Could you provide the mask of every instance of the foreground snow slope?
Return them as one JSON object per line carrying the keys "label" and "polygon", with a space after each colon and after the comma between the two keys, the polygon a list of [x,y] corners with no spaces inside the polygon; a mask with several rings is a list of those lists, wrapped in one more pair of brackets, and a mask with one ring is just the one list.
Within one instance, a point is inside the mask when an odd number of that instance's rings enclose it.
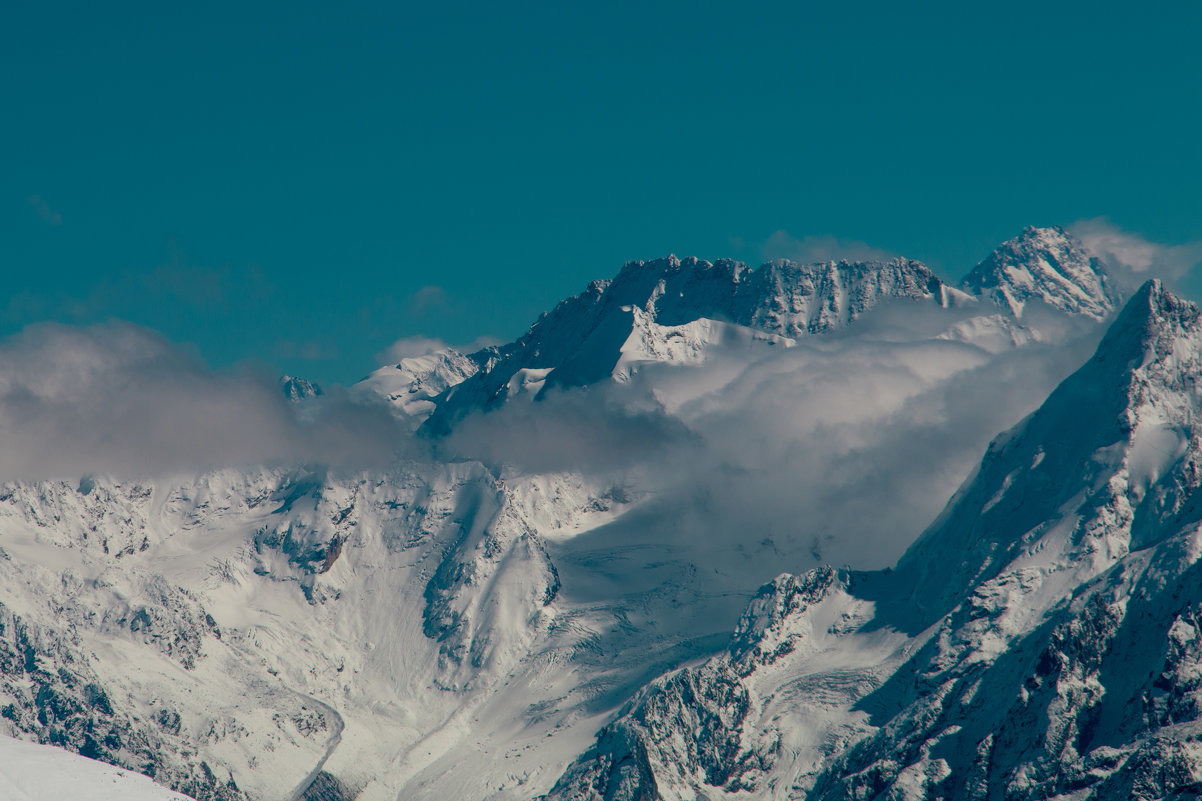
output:
{"label": "foreground snow slope", "polygon": [[783,576],[759,591],[723,654],[654,681],[563,776],[549,796],[554,799],[747,797],[833,799],[1102,799],[1179,797],[1202,792],[1202,671],[1202,511],[1202,434],[1194,424],[1201,404],[1193,379],[1202,368],[1202,323],[1197,309],[1150,281],[1130,301],[1089,362],[1061,385],[1034,415],[993,442],[978,471],[894,571],[863,575],[822,568],[800,577]]}
{"label": "foreground snow slope", "polygon": [[147,777],[100,762],[81,757],[56,747],[24,742],[0,735],[0,798],[8,801],[187,801],[186,797],[156,785]]}

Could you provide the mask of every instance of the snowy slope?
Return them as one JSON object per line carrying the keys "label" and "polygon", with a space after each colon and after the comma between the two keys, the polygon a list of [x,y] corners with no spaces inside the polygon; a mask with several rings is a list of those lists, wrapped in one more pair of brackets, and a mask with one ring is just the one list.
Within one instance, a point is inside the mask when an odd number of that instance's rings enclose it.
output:
{"label": "snowy slope", "polygon": [[0,736],[0,797],[8,801],[156,801],[187,801],[186,797],[156,785],[147,777],[79,756],[55,747],[24,742],[11,738]]}
{"label": "snowy slope", "polygon": [[397,363],[380,367],[356,386],[360,390],[377,394],[385,398],[399,414],[419,425],[433,411],[437,398],[447,390],[475,374],[487,361],[489,349],[469,356],[449,347],[425,354],[402,359]]}

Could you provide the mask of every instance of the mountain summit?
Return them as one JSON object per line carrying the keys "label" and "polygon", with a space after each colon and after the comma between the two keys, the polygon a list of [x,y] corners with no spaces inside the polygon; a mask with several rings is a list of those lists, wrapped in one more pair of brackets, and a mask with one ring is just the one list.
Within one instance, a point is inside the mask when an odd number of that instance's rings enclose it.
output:
{"label": "mountain summit", "polygon": [[967,292],[988,298],[1021,320],[1027,302],[1037,300],[1065,313],[1085,316],[1099,321],[1112,313],[1121,300],[1117,289],[1098,259],[1090,255],[1081,243],[1059,226],[1046,228],[1026,227],[1019,236],[1002,244],[966,276],[961,285]]}

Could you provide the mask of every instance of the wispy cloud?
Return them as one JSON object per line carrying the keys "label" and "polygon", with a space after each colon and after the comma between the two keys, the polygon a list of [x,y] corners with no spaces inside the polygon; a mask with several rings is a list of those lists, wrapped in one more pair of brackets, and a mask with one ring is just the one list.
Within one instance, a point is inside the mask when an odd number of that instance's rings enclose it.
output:
{"label": "wispy cloud", "polygon": [[37,217],[46,223],[54,227],[61,226],[63,222],[61,213],[55,209],[39,194],[35,194],[27,197],[27,202],[33,210]]}
{"label": "wispy cloud", "polygon": [[[695,563],[700,573],[806,569],[818,560],[869,568],[888,566],[931,520],[980,457],[990,439],[1034,409],[1059,381],[1086,360],[1100,333],[1095,327],[1065,333],[1061,345],[1038,344],[998,353],[934,336],[971,311],[908,307],[878,325],[869,316],[855,335],[813,338],[747,363],[745,349],[711,353],[704,369],[648,364],[626,384],[597,384],[586,389],[550,392],[538,403],[513,401],[499,410],[465,419],[445,444],[456,456],[512,465],[517,471],[589,471],[654,492],[657,499],[629,534],[664,559]],[[768,567],[752,555],[733,557],[763,539],[773,542]],[[690,382],[703,389],[670,412],[661,405],[662,398],[690,392]],[[606,529],[578,547],[610,548],[606,538],[619,536]]]}
{"label": "wispy cloud", "polygon": [[853,262],[861,261],[888,260],[896,255],[857,240],[845,240],[830,236],[808,236],[798,239],[783,230],[777,230],[761,245],[761,257],[766,260],[786,259],[801,263],[812,263],[845,260]]}
{"label": "wispy cloud", "polygon": [[435,285],[428,285],[420,288],[412,295],[409,302],[411,313],[420,316],[436,312],[445,312],[450,306],[450,300],[446,291],[443,287]]}
{"label": "wispy cloud", "polygon": [[423,356],[450,348],[466,354],[473,353],[484,348],[502,344],[498,337],[482,336],[464,344],[452,345],[440,339],[417,335],[398,339],[382,352],[376,354],[376,360],[381,364],[394,364],[404,359]]}
{"label": "wispy cloud", "polygon": [[336,390],[317,400],[302,420],[280,392],[275,375],[248,372],[228,373],[208,369],[194,354],[171,343],[152,331],[123,322],[89,327],[39,324],[0,344],[0,431],[4,431],[4,447],[0,451],[0,480],[80,477],[88,472],[139,477],[182,471],[191,472],[222,466],[314,462],[350,467],[384,465],[416,444],[401,431],[383,406],[352,401]]}
{"label": "wispy cloud", "polygon": [[83,323],[100,319],[128,316],[147,308],[187,309],[208,311],[237,309],[241,311],[258,312],[257,306],[270,297],[275,288],[255,264],[198,264],[187,258],[173,237],[167,243],[167,253],[160,263],[140,269],[128,269],[96,276],[90,285],[66,287],[44,292],[14,293],[0,309],[0,318],[11,324],[32,323],[51,317]]}
{"label": "wispy cloud", "polygon": [[382,364],[396,363],[404,359],[422,356],[437,352],[450,347],[446,342],[438,339],[419,335],[399,339],[375,357]]}
{"label": "wispy cloud", "polygon": [[1086,248],[1103,261],[1118,278],[1130,288],[1149,278],[1160,278],[1172,287],[1202,262],[1202,242],[1193,242],[1177,245],[1166,245],[1153,242],[1133,233],[1123,230],[1103,216],[1079,221],[1069,226],[1069,231],[1080,240]]}

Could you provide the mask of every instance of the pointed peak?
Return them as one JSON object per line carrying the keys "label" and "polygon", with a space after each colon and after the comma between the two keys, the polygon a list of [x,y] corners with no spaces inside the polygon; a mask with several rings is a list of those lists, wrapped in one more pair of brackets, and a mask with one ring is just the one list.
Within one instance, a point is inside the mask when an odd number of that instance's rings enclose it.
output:
{"label": "pointed peak", "polygon": [[1137,302],[1141,305],[1145,303],[1154,306],[1160,305],[1166,300],[1165,295],[1173,296],[1165,290],[1160,279],[1149,279],[1142,284],[1133,296],[1130,305]]}
{"label": "pointed peak", "polygon": [[1172,293],[1156,278],[1145,282],[1125,305],[1099,346],[1099,352],[1108,347],[1115,347],[1122,343],[1126,346],[1144,348],[1150,340],[1168,329],[1184,329],[1192,326],[1199,317],[1198,306]]}
{"label": "pointed peak", "polygon": [[1003,243],[969,273],[961,283],[963,290],[988,299],[1020,319],[1028,302],[1040,301],[1067,314],[1102,320],[1116,308],[1121,299],[1111,279],[1099,260],[1090,255],[1081,242],[1059,226],[1040,228],[1028,226],[1017,236]]}
{"label": "pointed peak", "polygon": [[1020,240],[1025,241],[1051,241],[1076,242],[1075,238],[1059,225],[1054,225],[1043,227],[1028,225],[1023,228],[1019,235],[1010,241]]}
{"label": "pointed peak", "polygon": [[278,384],[285,397],[294,402],[298,402],[307,399],[321,396],[323,391],[319,384],[305,379],[287,375],[283,375],[278,378]]}

